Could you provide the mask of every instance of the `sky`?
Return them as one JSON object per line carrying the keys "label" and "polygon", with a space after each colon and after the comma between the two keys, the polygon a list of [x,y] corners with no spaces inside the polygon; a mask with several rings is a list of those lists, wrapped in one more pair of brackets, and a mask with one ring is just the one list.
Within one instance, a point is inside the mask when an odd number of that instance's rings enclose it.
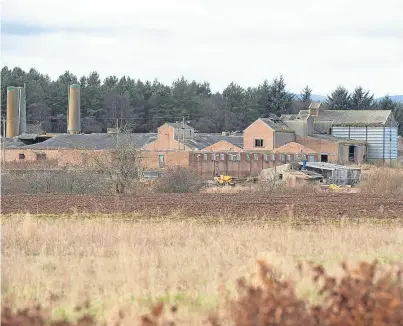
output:
{"label": "sky", "polygon": [[33,67],[55,79],[67,70],[79,76],[86,75],[93,71],[100,73],[102,79],[110,75],[122,76],[126,75],[143,80],[159,80],[169,85],[180,76],[201,82],[208,81],[213,91],[221,91],[232,81],[244,87],[256,86],[266,79],[270,81],[282,74],[290,91],[297,93],[308,83],[314,94],[327,95],[340,84],[351,90],[360,85],[372,91],[376,97],[403,94],[403,0],[397,0],[303,0],[250,0],[246,1],[232,0],[107,0],[3,0],[1,11],[1,65],[11,68],[18,66],[26,70]]}

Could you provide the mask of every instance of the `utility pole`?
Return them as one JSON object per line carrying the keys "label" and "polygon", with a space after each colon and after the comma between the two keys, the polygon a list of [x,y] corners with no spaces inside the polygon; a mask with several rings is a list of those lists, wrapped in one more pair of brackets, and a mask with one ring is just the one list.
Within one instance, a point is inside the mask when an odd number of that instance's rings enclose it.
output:
{"label": "utility pole", "polygon": [[118,117],[116,120],[116,149],[118,149],[118,139],[119,129],[118,131],[119,126]]}
{"label": "utility pole", "polygon": [[4,173],[5,165],[5,149],[6,133],[5,126],[6,128],[6,119],[2,119],[3,126],[2,127],[3,131],[2,144],[2,156],[3,170],[2,170]]}
{"label": "utility pole", "polygon": [[184,151],[185,149],[185,118],[183,115],[182,119],[182,123],[183,135],[182,134],[183,141]]}

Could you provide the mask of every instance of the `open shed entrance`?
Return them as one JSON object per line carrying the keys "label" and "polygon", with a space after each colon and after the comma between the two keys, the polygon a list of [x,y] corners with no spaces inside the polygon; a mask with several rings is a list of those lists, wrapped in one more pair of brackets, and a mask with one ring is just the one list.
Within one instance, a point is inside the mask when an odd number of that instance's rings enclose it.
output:
{"label": "open shed entrance", "polygon": [[323,155],[322,153],[321,158],[321,162],[328,162],[328,155]]}
{"label": "open shed entrance", "polygon": [[349,148],[349,161],[351,162],[355,162],[356,146],[352,145],[350,145]]}

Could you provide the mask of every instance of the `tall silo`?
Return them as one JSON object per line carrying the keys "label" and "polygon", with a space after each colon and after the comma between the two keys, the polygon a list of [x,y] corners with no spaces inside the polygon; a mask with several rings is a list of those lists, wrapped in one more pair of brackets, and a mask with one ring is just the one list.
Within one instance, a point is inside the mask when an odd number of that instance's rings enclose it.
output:
{"label": "tall silo", "polygon": [[26,134],[27,130],[27,126],[26,103],[26,92],[25,85],[24,83],[24,87],[18,87],[18,101],[20,116],[20,122],[19,126],[20,126],[19,134]]}
{"label": "tall silo", "polygon": [[15,137],[19,135],[20,114],[19,110],[18,95],[19,92],[17,87],[11,86],[7,88],[7,101],[6,124],[6,137],[11,138]]}
{"label": "tall silo", "polygon": [[76,134],[80,133],[81,129],[80,122],[80,85],[76,84],[72,84],[69,88],[68,109],[68,133],[72,134]]}

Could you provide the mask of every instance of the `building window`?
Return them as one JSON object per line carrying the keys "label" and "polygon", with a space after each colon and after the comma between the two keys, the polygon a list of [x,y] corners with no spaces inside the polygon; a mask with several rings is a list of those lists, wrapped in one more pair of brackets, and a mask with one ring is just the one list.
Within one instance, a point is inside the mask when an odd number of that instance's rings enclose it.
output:
{"label": "building window", "polygon": [[159,168],[163,168],[165,165],[165,159],[164,155],[160,155],[158,156]]}
{"label": "building window", "polygon": [[291,162],[291,155],[289,154],[288,153],[286,157],[287,161],[287,162]]}
{"label": "building window", "polygon": [[309,155],[309,162],[315,162],[315,158],[314,155]]}
{"label": "building window", "polygon": [[255,147],[264,147],[264,143],[263,139],[255,139]]}
{"label": "building window", "polygon": [[228,154],[228,159],[229,161],[233,161],[234,159],[234,155],[232,154]]}
{"label": "building window", "polygon": [[203,158],[206,162],[208,159],[208,154],[206,153],[203,154]]}
{"label": "building window", "polygon": [[285,155],[283,154],[280,155],[280,160],[281,162],[285,162]]}
{"label": "building window", "polygon": [[19,159],[21,160],[25,159],[25,154],[21,153],[19,155]]}
{"label": "building window", "polygon": [[239,153],[235,156],[237,157],[237,161],[241,161],[241,154]]}
{"label": "building window", "polygon": [[246,160],[249,161],[250,161],[250,154],[248,153],[246,153]]}
{"label": "building window", "polygon": [[44,153],[38,153],[36,154],[37,160],[46,160],[46,154]]}
{"label": "building window", "polygon": [[225,160],[225,154],[221,153],[223,154],[220,154],[220,160],[223,161]]}
{"label": "building window", "polygon": [[275,154],[271,154],[271,161],[273,161],[274,163],[275,159]]}
{"label": "building window", "polygon": [[265,162],[269,161],[269,156],[267,155],[263,155],[263,158]]}
{"label": "building window", "polygon": [[254,160],[257,161],[258,161],[259,157],[258,158],[258,154],[255,153],[254,156]]}
{"label": "building window", "polygon": [[212,161],[215,161],[216,159],[216,154],[212,154]]}

